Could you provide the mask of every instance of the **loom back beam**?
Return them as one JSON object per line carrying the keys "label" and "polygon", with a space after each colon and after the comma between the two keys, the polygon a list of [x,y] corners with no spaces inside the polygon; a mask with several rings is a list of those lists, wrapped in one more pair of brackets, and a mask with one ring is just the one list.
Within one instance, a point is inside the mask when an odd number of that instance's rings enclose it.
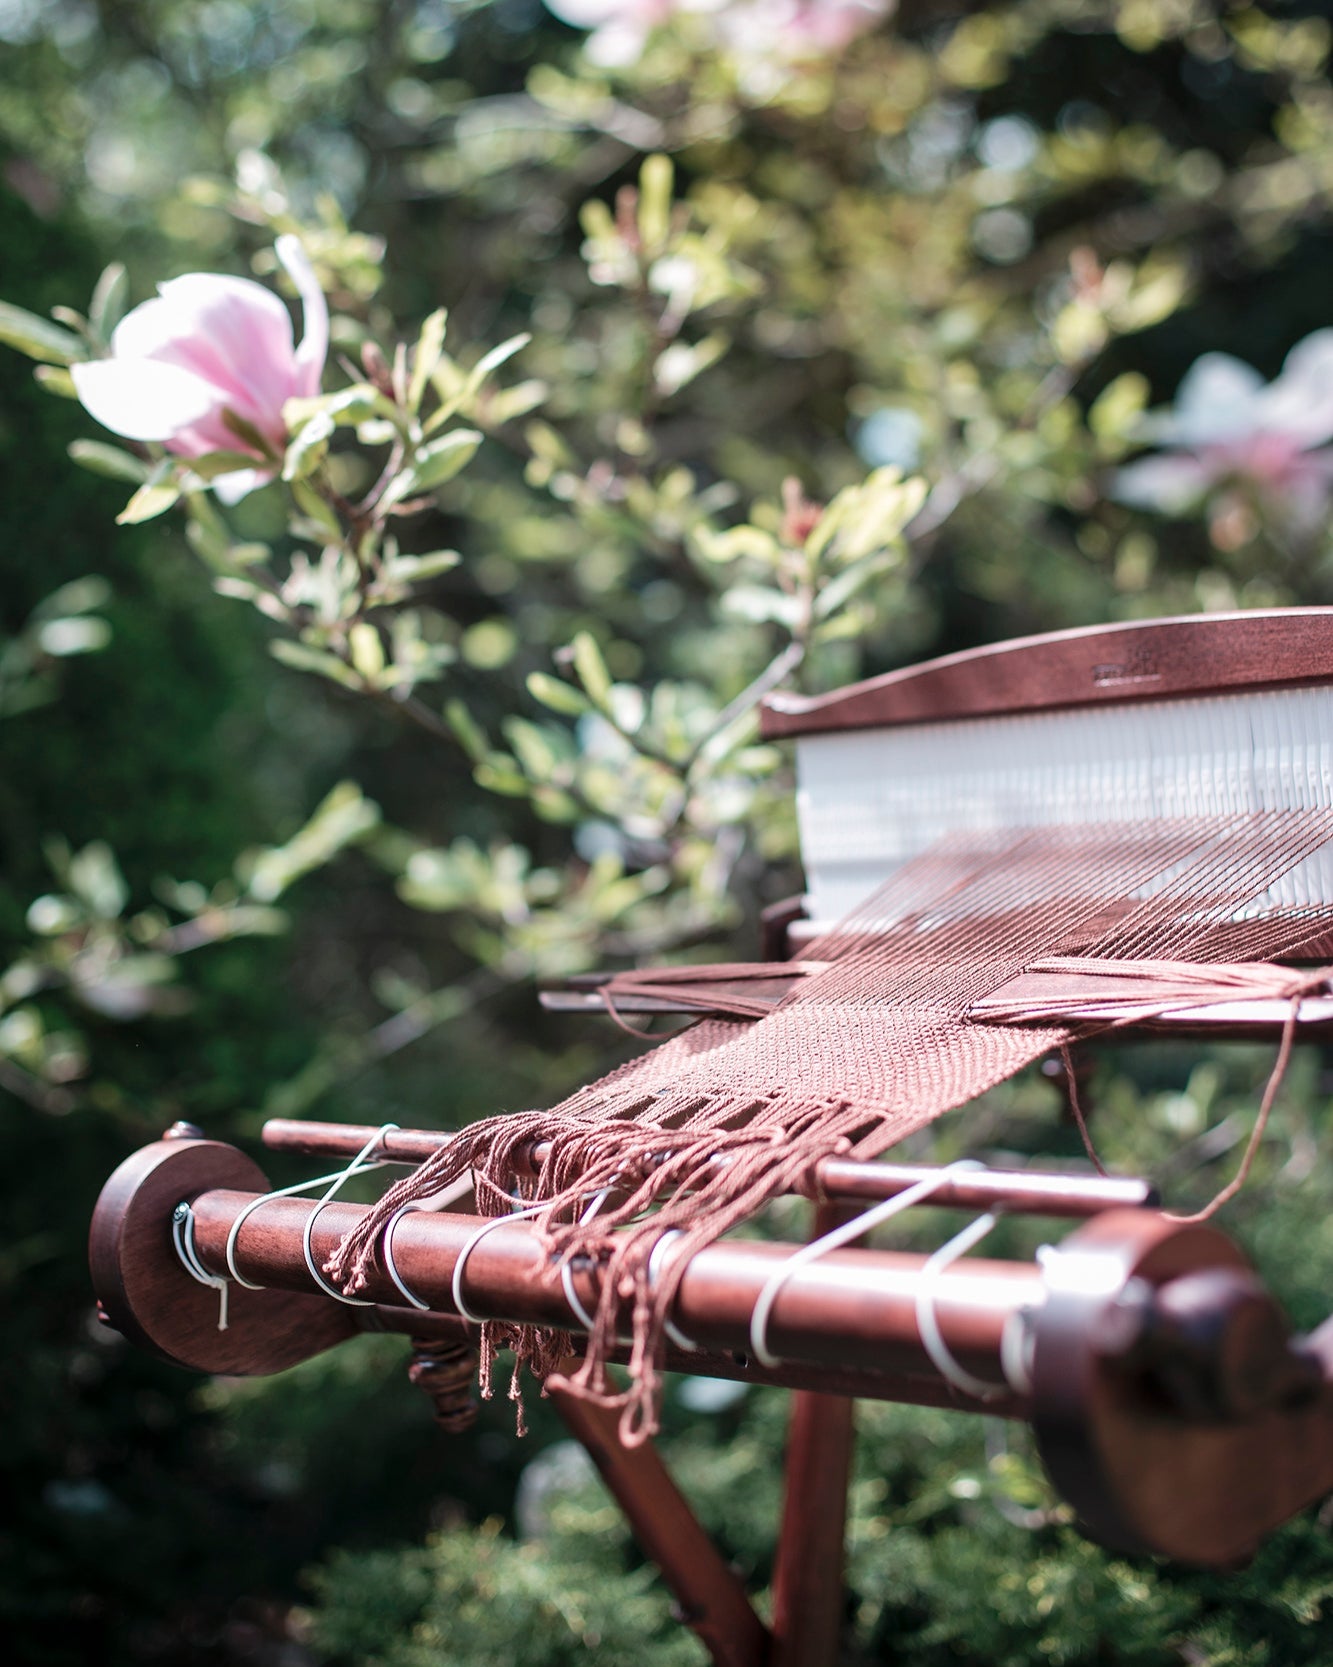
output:
{"label": "loom back beam", "polygon": [[[774,1271],[798,1246],[746,1240],[718,1243],[694,1254],[681,1281],[671,1320],[699,1354],[675,1350],[671,1363],[706,1371],[718,1361],[740,1380],[986,1411],[1030,1419],[1051,1478],[1092,1532],[1117,1548],[1224,1566],[1251,1552],[1262,1534],[1333,1485],[1333,1336],[1293,1339],[1280,1312],[1231,1243],[1211,1227],[1180,1224],[1154,1210],[1115,1209],[1083,1222],[1038,1264],[968,1257],[932,1275],[924,1255],[860,1248],[835,1251],[792,1272],[773,1302],[766,1343],[779,1364],[765,1370],[749,1358],[752,1313]],[[108,1184],[94,1217],[91,1251],[95,1285],[107,1322],[158,1354],[197,1370],[242,1374],[275,1372],[365,1329],[404,1329],[428,1341],[458,1327],[458,1294],[471,1314],[579,1331],[582,1327],[529,1222],[505,1223],[476,1240],[476,1217],[416,1210],[398,1222],[393,1249],[396,1272],[426,1309],[410,1310],[381,1263],[372,1270],[362,1309],[332,1299],[315,1288],[303,1245],[312,1202],[284,1196],[251,1208],[268,1186],[249,1159],[219,1142],[176,1137],[132,1155]],[[219,1331],[218,1292],[192,1279],[172,1247],[172,1218],[182,1202],[192,1208],[195,1249],[207,1272],[248,1282],[230,1285],[228,1330]],[[317,1267],[368,1207],[334,1202],[320,1208],[309,1243]],[[958,1389],[924,1343],[921,1298],[929,1282],[931,1312],[948,1362],[996,1391],[984,1401]],[[593,1276],[580,1273],[575,1291],[585,1310],[597,1303]],[[228,1268],[227,1245],[238,1216],[247,1211]],[[458,1292],[454,1272],[472,1241]]]}
{"label": "loom back beam", "polygon": [[[1158,1202],[1152,1184],[1136,1178],[988,1169],[958,1172],[944,1179],[932,1192],[930,1201],[942,1206],[979,1212],[994,1209],[1060,1218],[1085,1218],[1109,1209],[1135,1208]],[[934,1172],[925,1166],[828,1159],[816,1164],[801,1190],[805,1196],[870,1203],[900,1195]],[[268,1149],[337,1158],[352,1158],[377,1132],[371,1127],[273,1118],[264,1125],[262,1139]],[[419,1164],[446,1147],[451,1136],[438,1131],[394,1128],[381,1132],[377,1152],[390,1163]],[[534,1170],[546,1156],[547,1148],[539,1143],[528,1156]]]}

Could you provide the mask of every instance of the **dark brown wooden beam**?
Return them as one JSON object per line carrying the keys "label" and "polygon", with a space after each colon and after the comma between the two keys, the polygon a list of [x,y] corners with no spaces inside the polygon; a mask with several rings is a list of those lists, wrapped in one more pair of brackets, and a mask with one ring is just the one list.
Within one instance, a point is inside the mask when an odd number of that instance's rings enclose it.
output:
{"label": "dark brown wooden beam", "polygon": [[1201,615],[1081,628],[1010,641],[952,654],[814,697],[781,691],[768,696],[761,706],[761,730],[765,739],[1015,713],[1300,685],[1333,680],[1333,607],[1306,607]]}
{"label": "dark brown wooden beam", "polygon": [[677,1603],[678,1617],[700,1637],[716,1667],[766,1667],[769,1658],[770,1635],[751,1605],[739,1578],[721,1557],[650,1443],[629,1450],[619,1441],[616,1412],[569,1393],[556,1382],[550,1382],[547,1394],[572,1435],[583,1444],[627,1519],[639,1545],[660,1570]]}
{"label": "dark brown wooden beam", "polygon": [[[1085,1219],[1107,1210],[1151,1206],[1158,1201],[1152,1184],[1139,1178],[1074,1175],[1036,1170],[1010,1171],[980,1169],[972,1172],[960,1171],[943,1181],[931,1195],[931,1205],[982,1212],[998,1206],[1010,1213],[1022,1213],[1066,1219]],[[828,1159],[816,1164],[801,1191],[804,1196],[838,1198],[870,1204],[900,1194],[940,1171],[926,1166]],[[377,1132],[370,1126],[274,1119],[264,1125],[262,1139],[270,1149],[333,1157],[352,1157],[362,1149]],[[409,1164],[425,1162],[453,1138],[445,1131],[392,1129],[382,1135],[378,1153],[391,1162]],[[544,1161],[548,1148],[539,1142],[528,1159],[536,1167]]]}

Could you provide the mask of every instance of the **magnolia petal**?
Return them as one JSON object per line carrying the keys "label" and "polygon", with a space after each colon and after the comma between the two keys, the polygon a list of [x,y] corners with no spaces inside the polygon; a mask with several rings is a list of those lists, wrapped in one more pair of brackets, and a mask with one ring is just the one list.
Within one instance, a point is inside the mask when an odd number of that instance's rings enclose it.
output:
{"label": "magnolia petal", "polygon": [[153,360],[120,360],[115,358],[74,364],[70,368],[78,396],[87,411],[106,428],[126,438],[142,441],[163,441],[201,421],[217,406],[217,392],[208,381],[182,367]]}
{"label": "magnolia petal", "polygon": [[1312,333],[1294,346],[1288,354],[1281,373],[1267,391],[1264,403],[1265,428],[1287,435],[1302,448],[1316,447],[1333,438],[1333,329],[1326,328]]}
{"label": "magnolia petal", "polygon": [[1115,472],[1110,482],[1110,495],[1121,503],[1170,515],[1180,514],[1195,506],[1215,479],[1215,473],[1199,458],[1183,453],[1168,453],[1155,457],[1145,458]]}
{"label": "magnolia petal", "polygon": [[1228,354],[1213,352],[1202,355],[1189,369],[1178,388],[1172,419],[1158,427],[1154,436],[1190,448],[1219,444],[1247,435],[1261,424],[1261,398],[1265,389],[1263,378],[1248,364]]}
{"label": "magnolia petal", "polygon": [[115,357],[143,357],[180,365],[212,381],[220,400],[276,438],[282,434],[280,414],[283,403],[295,390],[296,373],[291,318],[281,298],[252,280],[193,272],[161,284],[159,297],[133,310],[118,327],[111,341]]}
{"label": "magnolia petal", "polygon": [[564,22],[576,27],[593,28],[607,22],[618,13],[631,9],[625,5],[625,0],[545,0],[547,9]]}
{"label": "magnolia petal", "polygon": [[329,318],[326,298],[300,240],[295,235],[285,234],[278,238],[275,247],[276,256],[294,282],[302,301],[303,311],[303,337],[295,353],[299,396],[308,398],[318,394],[328,350],[329,334]]}

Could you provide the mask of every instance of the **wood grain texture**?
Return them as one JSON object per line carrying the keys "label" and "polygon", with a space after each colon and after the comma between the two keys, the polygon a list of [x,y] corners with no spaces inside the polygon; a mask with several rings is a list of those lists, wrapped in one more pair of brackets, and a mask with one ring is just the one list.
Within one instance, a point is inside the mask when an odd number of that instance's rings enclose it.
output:
{"label": "wood grain texture", "polygon": [[[902,1251],[838,1250],[793,1271],[774,1303],[768,1328],[771,1350],[785,1361],[817,1367],[828,1365],[873,1373],[934,1375],[916,1329],[916,1281],[925,1257]],[[696,1252],[682,1276],[671,1318],[707,1350],[747,1352],[753,1306],[776,1266],[791,1254],[791,1244],[729,1239]],[[582,1327],[558,1280],[549,1279],[549,1255],[530,1222],[517,1220],[490,1229],[468,1253],[461,1291],[469,1308],[478,1315],[578,1332]],[[945,1271],[938,1279],[937,1317],[949,1347],[977,1375],[997,1380],[1005,1324],[1015,1310],[1041,1300],[1041,1277],[1033,1264],[975,1257]],[[483,1222],[477,1217],[417,1210],[402,1217],[394,1234],[394,1258],[402,1280],[435,1311],[453,1313],[454,1266]],[[236,1266],[245,1277],[268,1286],[308,1291],[310,1278],[301,1250],[302,1233],[314,1205],[302,1198],[276,1198],[248,1215],[236,1241]],[[217,1189],[195,1199],[198,1252],[205,1265],[218,1271],[231,1225],[253,1195]],[[334,1201],[321,1208],[310,1237],[315,1258],[322,1261],[364,1216],[368,1206]],[[372,1263],[362,1295],[374,1302],[398,1301],[397,1291],[384,1269]],[[571,1277],[584,1308],[596,1307],[599,1289],[593,1271],[579,1268]],[[627,1331],[632,1297],[622,1310]]]}
{"label": "wood grain texture", "polygon": [[219,1187],[266,1193],[269,1183],[257,1165],[234,1148],[214,1141],[171,1138],[142,1148],[123,1162],[104,1186],[93,1215],[88,1248],[94,1290],[108,1323],[136,1344],[165,1359],[197,1371],[233,1375],[265,1375],[282,1370],[320,1352],[358,1331],[357,1311],[326,1296],[274,1290],[252,1290],[233,1284],[228,1292],[228,1327],[219,1331],[219,1292],[197,1282],[180,1263],[172,1239],[172,1216],[177,1204]]}
{"label": "wood grain texture", "polygon": [[1203,615],[1090,627],[1013,640],[947,656],[879,676],[821,696],[806,697],[783,691],[768,696],[761,708],[761,729],[765,738],[911,724],[1333,681],[1333,607],[1311,607]]}
{"label": "wood grain texture", "polygon": [[[773,1582],[773,1646],[769,1667],[838,1667],[844,1607],[845,1531],[849,1480],[855,1440],[855,1401],[825,1393],[802,1391],[792,1396],[784,1468],[784,1495]],[[849,1221],[856,1212],[845,1205],[825,1202],[816,1210],[812,1236],[816,1239]]]}
{"label": "wood grain texture", "polygon": [[[1105,1177],[1035,1169],[1007,1170],[980,1168],[973,1172],[961,1172],[940,1183],[932,1196],[933,1206],[981,1211],[1000,1206],[1008,1213],[1026,1213],[1059,1218],[1084,1218],[1105,1210],[1149,1206],[1159,1201],[1151,1183],[1132,1177]],[[808,1177],[796,1184],[798,1193],[820,1200],[829,1198],[871,1203],[897,1195],[938,1172],[929,1166],[828,1158],[814,1165]],[[360,1150],[376,1131],[367,1126],[274,1119],[264,1125],[263,1140],[274,1149],[331,1157],[350,1157]],[[425,1161],[454,1138],[445,1131],[398,1129],[383,1138],[390,1151],[411,1153],[416,1162]],[[528,1156],[528,1164],[539,1167],[550,1151],[546,1143],[537,1143]]]}
{"label": "wood grain texture", "polygon": [[[1033,1363],[1033,1423],[1043,1464],[1060,1493],[1074,1506],[1085,1531],[1114,1550],[1162,1555],[1202,1566],[1228,1567],[1251,1556],[1264,1535],[1333,1488],[1333,1336],[1290,1343],[1282,1315],[1261,1297],[1242,1309],[1212,1296],[1204,1309],[1180,1322],[1181,1300],[1197,1277],[1243,1279],[1250,1271],[1243,1255],[1215,1228],[1140,1214],[1104,1217],[1073,1234],[1060,1248],[1047,1300],[1036,1321]],[[1153,1301],[1133,1300],[1146,1287]]]}
{"label": "wood grain texture", "polygon": [[570,1393],[556,1380],[549,1386],[549,1397],[572,1435],[582,1443],[625,1515],[640,1546],[657,1565],[677,1602],[680,1620],[694,1631],[708,1650],[715,1667],[769,1667],[769,1634],[750,1604],[740,1580],[719,1554],[650,1443],[628,1450],[619,1441],[616,1413]]}

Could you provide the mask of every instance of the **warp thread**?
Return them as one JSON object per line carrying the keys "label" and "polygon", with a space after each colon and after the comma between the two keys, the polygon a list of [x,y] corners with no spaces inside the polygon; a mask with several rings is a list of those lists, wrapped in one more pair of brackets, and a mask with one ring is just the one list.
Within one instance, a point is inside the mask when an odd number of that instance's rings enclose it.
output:
{"label": "warp thread", "polygon": [[[1091,961],[1235,962],[1290,952],[1330,927],[1333,906],[1256,904],[1269,886],[1333,836],[1333,810],[1305,810],[1106,826],[1076,825],[949,836],[901,868],[867,902],[806,952],[824,968],[808,975],[763,1019],[707,1018],[555,1106],[484,1119],[464,1130],[386,1194],[337,1248],[325,1268],[350,1296],[362,1286],[382,1229],[396,1210],[474,1171],[479,1213],[502,1216],[521,1202],[549,1253],[548,1278],[576,1262],[596,1268],[599,1296],[583,1359],[563,1387],[620,1412],[620,1437],[633,1446],[656,1430],[666,1320],[686,1266],[695,1253],[784,1192],[807,1189],[816,1164],[840,1153],[868,1159],[1045,1054],[1100,1027],[1034,1015],[1006,1025],[971,1022],[968,1009],[1019,974],[1054,957]],[[481,1385],[488,1395],[496,1351],[514,1349],[513,1399],[524,1367],[552,1382],[569,1354],[569,1339],[559,1332],[487,1321],[481,1337]],[[608,1358],[624,1330],[630,1337],[629,1384],[622,1389],[608,1376]],[[605,1189],[608,1201],[594,1216],[586,1203]]]}

